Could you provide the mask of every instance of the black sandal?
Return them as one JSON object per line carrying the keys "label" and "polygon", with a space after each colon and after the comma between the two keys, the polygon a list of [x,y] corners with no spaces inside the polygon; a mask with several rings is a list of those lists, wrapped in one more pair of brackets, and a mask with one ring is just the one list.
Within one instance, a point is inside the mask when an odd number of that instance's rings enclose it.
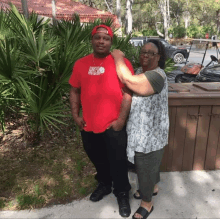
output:
{"label": "black sandal", "polygon": [[132,217],[132,219],[139,219],[134,216],[136,213],[137,213],[141,215],[143,217],[140,219],[145,219],[150,215],[154,208],[153,209],[153,205],[151,209],[149,213],[144,207],[139,207],[135,213]]}
{"label": "black sandal", "polygon": [[[139,193],[139,196],[135,195],[137,194],[135,192],[133,196],[135,199],[141,199],[140,190],[135,191]],[[158,193],[158,192],[156,192],[152,194],[154,195],[152,196],[156,196]]]}

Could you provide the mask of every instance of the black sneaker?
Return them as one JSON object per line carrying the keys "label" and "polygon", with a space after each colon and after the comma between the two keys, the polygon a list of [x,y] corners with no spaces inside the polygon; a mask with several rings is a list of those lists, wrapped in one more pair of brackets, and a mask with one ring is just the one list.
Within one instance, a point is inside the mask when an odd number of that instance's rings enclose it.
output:
{"label": "black sneaker", "polygon": [[131,213],[131,210],[129,202],[129,193],[127,192],[122,192],[117,195],[117,199],[119,207],[119,214],[123,217],[129,217]]}
{"label": "black sneaker", "polygon": [[112,191],[110,186],[106,186],[105,184],[101,182],[101,183],[98,184],[98,186],[91,195],[90,198],[91,201],[95,202],[99,201],[106,195],[110,194]]}

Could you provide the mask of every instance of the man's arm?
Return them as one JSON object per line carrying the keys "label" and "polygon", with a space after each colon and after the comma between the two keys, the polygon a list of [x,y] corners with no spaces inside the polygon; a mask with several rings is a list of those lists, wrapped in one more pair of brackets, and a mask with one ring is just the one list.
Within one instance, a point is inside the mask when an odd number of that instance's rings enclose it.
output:
{"label": "man's arm", "polygon": [[70,92],[70,105],[73,118],[77,125],[79,126],[80,130],[83,130],[84,126],[86,126],[85,122],[82,117],[79,116],[80,104],[80,88],[71,87]]}
{"label": "man's arm", "polygon": [[113,128],[115,131],[119,131],[123,128],[125,124],[130,111],[132,99],[132,92],[126,87],[124,87],[123,90],[123,97],[121,105],[120,112],[118,119],[113,122],[109,128]]}

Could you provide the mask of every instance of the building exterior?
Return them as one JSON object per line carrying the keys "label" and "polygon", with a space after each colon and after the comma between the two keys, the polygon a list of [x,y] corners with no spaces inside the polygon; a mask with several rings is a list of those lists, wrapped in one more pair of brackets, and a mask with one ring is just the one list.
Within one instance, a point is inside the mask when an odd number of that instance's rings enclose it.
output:
{"label": "building exterior", "polygon": [[[96,9],[92,7],[87,6],[79,2],[75,2],[71,0],[60,0],[56,1],[56,19],[65,19],[69,20],[72,19],[74,13],[78,14],[82,23],[87,23],[92,22],[97,19],[100,19],[104,21],[109,18],[113,19],[113,24],[115,28],[119,28],[120,26],[117,16],[109,12],[104,11]],[[52,18],[52,1],[50,0],[27,0],[28,10],[30,14],[33,11],[42,16]],[[15,5],[18,10],[23,14],[21,0],[0,0],[0,7],[3,9],[10,8],[9,3],[11,3]]]}

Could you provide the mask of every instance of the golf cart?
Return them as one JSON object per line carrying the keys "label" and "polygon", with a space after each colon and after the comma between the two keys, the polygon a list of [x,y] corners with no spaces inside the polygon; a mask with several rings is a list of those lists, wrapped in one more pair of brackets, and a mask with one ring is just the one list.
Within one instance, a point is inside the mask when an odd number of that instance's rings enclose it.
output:
{"label": "golf cart", "polygon": [[[220,43],[220,40],[202,39],[194,39],[191,43],[190,49],[189,50],[191,51],[193,44],[198,43],[205,43],[205,50],[203,54],[202,64],[196,63],[189,63],[184,66],[181,68],[182,74],[178,74],[175,78],[175,83],[179,83],[200,82],[220,82],[220,63],[219,56],[220,52],[218,47],[218,43]],[[206,54],[208,47],[210,43],[216,48],[216,56],[210,55],[211,60],[204,68],[203,64]],[[188,62],[188,58],[187,57],[186,63]]]}

